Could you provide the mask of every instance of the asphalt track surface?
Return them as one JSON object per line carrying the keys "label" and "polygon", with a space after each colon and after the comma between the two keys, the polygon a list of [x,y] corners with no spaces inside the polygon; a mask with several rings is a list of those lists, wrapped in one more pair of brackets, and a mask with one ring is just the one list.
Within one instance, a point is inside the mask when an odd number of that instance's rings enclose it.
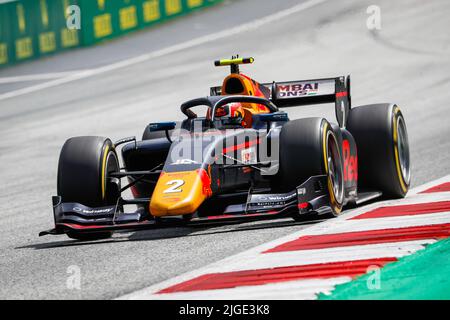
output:
{"label": "asphalt track surface", "polygon": [[[100,135],[109,137],[113,140],[132,135],[140,136],[147,123],[161,120],[182,119],[177,107],[185,100],[208,94],[210,85],[219,84],[229,69],[215,69],[212,64],[213,59],[234,55],[255,56],[255,65],[245,66],[241,69],[260,81],[304,79],[352,74],[353,105],[381,102],[394,102],[399,104],[406,118],[411,146],[413,187],[449,173],[450,95],[450,4],[447,0],[419,1],[324,1],[306,9],[285,12],[281,19],[272,18],[268,24],[262,18],[298,5],[301,1],[248,0],[244,1],[230,1],[196,14],[98,46],[66,53],[0,71],[0,78],[86,70],[97,70],[80,78],[44,86],[35,92],[24,93],[17,90],[47,83],[50,79],[0,84],[0,165],[0,299],[44,299],[115,298],[198,268],[244,250],[307,227],[286,220],[209,228],[175,228],[114,235],[112,239],[94,242],[75,242],[63,236],[37,238],[38,232],[52,226],[51,198],[56,192],[56,170],[59,151],[66,138],[79,135]],[[289,109],[290,118],[323,115],[333,120],[334,110],[331,105]],[[373,4],[381,6],[382,29],[375,32],[366,29],[367,7]],[[67,288],[69,266],[77,266],[81,272],[81,289]],[[226,36],[223,31],[251,21],[259,21],[259,25],[243,28]],[[220,38],[212,36],[197,44],[191,40],[222,31]],[[173,48],[143,59],[129,60],[165,48]],[[171,47],[190,40],[186,47]]]}

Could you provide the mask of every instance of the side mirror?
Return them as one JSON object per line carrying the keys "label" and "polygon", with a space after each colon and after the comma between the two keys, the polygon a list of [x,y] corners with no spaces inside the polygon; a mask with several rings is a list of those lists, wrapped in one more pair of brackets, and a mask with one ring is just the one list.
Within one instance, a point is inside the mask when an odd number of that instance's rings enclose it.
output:
{"label": "side mirror", "polygon": [[257,128],[261,129],[266,127],[269,132],[271,125],[271,123],[276,122],[285,122],[289,121],[289,119],[287,113],[283,112],[274,112],[276,113],[261,114],[257,114],[253,115],[253,128]]}
{"label": "side mirror", "polygon": [[175,129],[176,125],[176,122],[161,122],[157,123],[150,123],[148,127],[151,132],[160,131],[166,131],[170,130]]}
{"label": "side mirror", "polygon": [[287,121],[289,121],[287,113],[283,112],[275,112],[277,113],[259,114],[258,116],[258,120],[264,122]]}

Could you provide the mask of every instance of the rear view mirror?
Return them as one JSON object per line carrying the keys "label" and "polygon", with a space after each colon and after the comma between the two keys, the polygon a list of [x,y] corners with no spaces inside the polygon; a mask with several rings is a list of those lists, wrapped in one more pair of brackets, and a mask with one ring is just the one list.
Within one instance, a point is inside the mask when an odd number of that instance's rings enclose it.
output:
{"label": "rear view mirror", "polygon": [[151,132],[160,131],[166,131],[175,129],[176,125],[176,122],[160,122],[158,123],[150,123],[148,127]]}
{"label": "rear view mirror", "polygon": [[287,121],[289,121],[287,113],[283,112],[277,112],[275,113],[261,114],[257,115],[258,120],[264,122]]}

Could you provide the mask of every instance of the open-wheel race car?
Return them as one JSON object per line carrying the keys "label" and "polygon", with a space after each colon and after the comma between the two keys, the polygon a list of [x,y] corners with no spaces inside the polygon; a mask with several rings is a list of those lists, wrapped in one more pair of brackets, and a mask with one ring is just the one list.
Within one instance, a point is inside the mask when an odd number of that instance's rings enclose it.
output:
{"label": "open-wheel race car", "polygon": [[[151,123],[146,127],[141,142],[134,137],[122,139],[114,143],[108,138],[92,136],[73,137],[67,140],[60,153],[57,182],[57,196],[52,197],[55,227],[39,234],[66,234],[71,238],[87,240],[109,237],[115,231],[125,231],[201,223],[234,222],[283,217],[291,217],[297,220],[317,216],[333,217],[340,214],[345,206],[357,204],[380,197],[397,198],[406,196],[410,182],[410,164],[408,140],[405,121],[398,106],[392,103],[373,104],[351,108],[350,77],[342,77],[282,82],[260,83],[239,72],[239,64],[253,63],[253,58],[235,58],[215,61],[216,66],[231,66],[231,73],[224,80],[221,86],[210,88],[210,96],[187,101],[181,105],[181,110],[186,117],[184,121]],[[291,120],[282,108],[333,102],[336,113],[336,123],[320,117],[314,117]],[[130,188],[133,198],[126,199],[121,195]],[[197,115],[197,109],[206,110],[202,116]]]}

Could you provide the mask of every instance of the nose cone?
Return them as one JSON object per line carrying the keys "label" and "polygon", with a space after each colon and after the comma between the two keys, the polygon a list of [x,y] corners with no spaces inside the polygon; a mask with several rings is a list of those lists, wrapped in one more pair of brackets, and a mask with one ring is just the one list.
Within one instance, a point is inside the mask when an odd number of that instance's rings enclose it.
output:
{"label": "nose cone", "polygon": [[194,171],[172,172],[163,172],[159,178],[150,202],[150,211],[153,216],[164,216],[190,214],[195,212],[198,208],[211,194],[210,181],[209,177],[204,169],[199,169]]}

